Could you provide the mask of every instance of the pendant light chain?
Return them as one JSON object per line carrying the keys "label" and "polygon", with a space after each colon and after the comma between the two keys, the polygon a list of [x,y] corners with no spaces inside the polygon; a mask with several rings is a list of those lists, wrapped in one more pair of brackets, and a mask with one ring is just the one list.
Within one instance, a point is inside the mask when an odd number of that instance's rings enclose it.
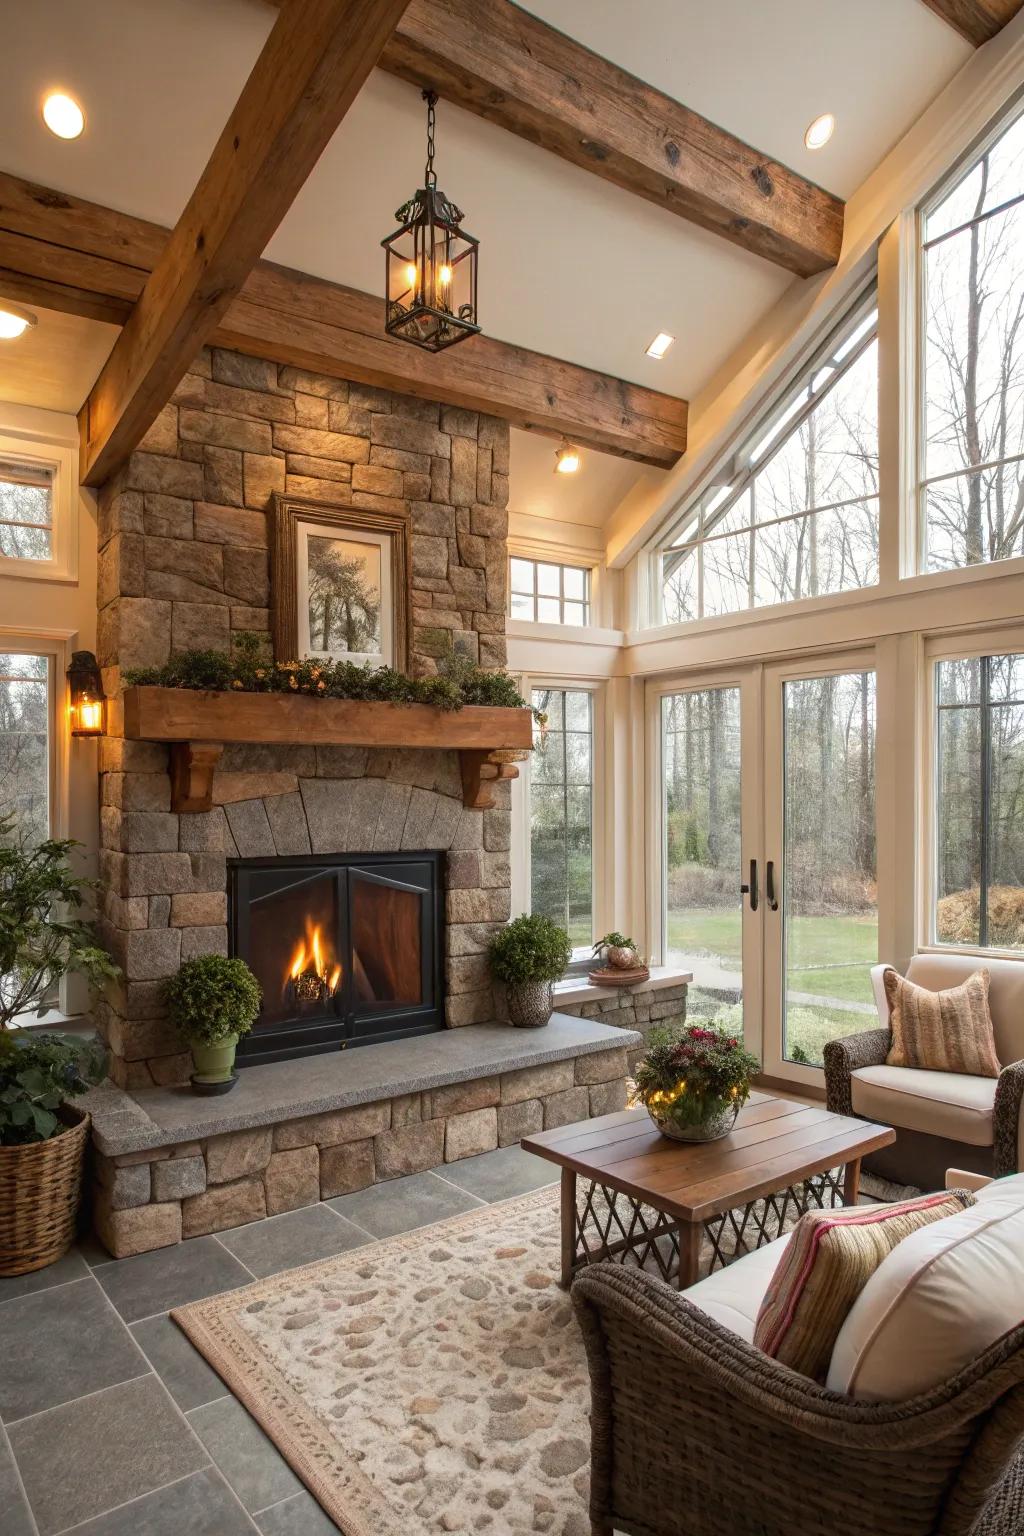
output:
{"label": "pendant light chain", "polygon": [[435,137],[435,127],[436,123],[435,112],[438,96],[434,91],[424,90],[422,94],[428,106],[427,119],[427,158],[425,172],[425,185],[429,187],[436,187],[437,179],[434,167]]}

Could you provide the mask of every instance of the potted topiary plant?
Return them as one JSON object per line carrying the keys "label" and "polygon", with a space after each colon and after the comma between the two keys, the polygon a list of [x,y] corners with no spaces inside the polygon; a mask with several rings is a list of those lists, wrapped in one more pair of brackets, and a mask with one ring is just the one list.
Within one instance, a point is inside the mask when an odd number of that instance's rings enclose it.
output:
{"label": "potted topiary plant", "polygon": [[121,975],[80,913],[94,883],[73,873],[69,860],[73,842],[48,839],[32,848],[13,841],[11,819],[0,821],[0,1275],[9,1276],[32,1272],[58,1260],[73,1240],[90,1124],[89,1114],[67,1102],[104,1077],[105,1053],[96,1040],[18,1027],[28,1013],[43,1014],[57,982],[70,971],[82,972],[94,985]]}
{"label": "potted topiary plant", "polygon": [[209,953],[186,961],[164,985],[164,998],[171,1020],[191,1048],[195,1071],[191,1079],[193,1091],[203,1094],[217,1094],[229,1092],[237,1080],[234,1063],[238,1037],[250,1031],[262,1004],[262,992],[257,979],[243,960]]}
{"label": "potted topiary plant", "polygon": [[541,1027],[548,1023],[553,1007],[552,983],[564,973],[571,958],[571,946],[567,933],[550,919],[538,913],[517,917],[492,939],[488,950],[492,973],[506,984],[509,1015],[513,1024],[519,1027]]}

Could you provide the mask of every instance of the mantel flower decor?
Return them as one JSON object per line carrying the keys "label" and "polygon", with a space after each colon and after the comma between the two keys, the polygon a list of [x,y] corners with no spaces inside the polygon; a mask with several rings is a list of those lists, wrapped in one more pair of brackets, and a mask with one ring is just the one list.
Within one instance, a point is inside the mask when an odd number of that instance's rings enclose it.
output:
{"label": "mantel flower decor", "polygon": [[651,1032],[648,1051],[635,1074],[638,1101],[645,1106],[662,1134],[678,1141],[701,1142],[722,1138],[730,1132],[740,1109],[749,1096],[751,1079],[760,1068],[758,1058],[746,1050],[740,1038],[713,1024],[707,1027],[694,1024]]}

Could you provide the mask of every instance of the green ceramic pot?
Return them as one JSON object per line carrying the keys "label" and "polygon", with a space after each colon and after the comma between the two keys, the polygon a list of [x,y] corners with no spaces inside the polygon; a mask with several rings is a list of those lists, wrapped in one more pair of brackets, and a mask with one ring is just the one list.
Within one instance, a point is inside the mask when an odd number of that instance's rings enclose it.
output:
{"label": "green ceramic pot", "polygon": [[238,1034],[229,1034],[213,1044],[196,1041],[191,1042],[191,1049],[195,1070],[195,1080],[202,1084],[226,1083],[231,1082],[238,1038]]}

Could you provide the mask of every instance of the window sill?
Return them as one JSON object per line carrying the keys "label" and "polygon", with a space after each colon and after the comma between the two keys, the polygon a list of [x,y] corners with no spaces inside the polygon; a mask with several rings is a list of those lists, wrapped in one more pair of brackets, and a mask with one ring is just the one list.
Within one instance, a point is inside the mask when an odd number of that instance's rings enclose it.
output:
{"label": "window sill", "polygon": [[591,1001],[610,999],[621,993],[634,994],[660,990],[689,983],[693,978],[690,972],[664,966],[652,966],[649,978],[632,986],[620,987],[599,986],[592,984],[584,978],[569,977],[554,985],[555,1008]]}

